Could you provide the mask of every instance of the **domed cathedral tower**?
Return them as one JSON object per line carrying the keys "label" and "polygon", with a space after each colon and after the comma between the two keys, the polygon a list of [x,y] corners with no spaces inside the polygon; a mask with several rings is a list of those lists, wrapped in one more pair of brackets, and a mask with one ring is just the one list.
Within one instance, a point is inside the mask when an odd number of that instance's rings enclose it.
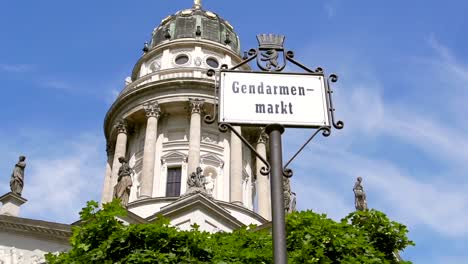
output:
{"label": "domed cathedral tower", "polygon": [[[107,142],[108,159],[101,203],[110,202],[118,191],[116,187],[119,180],[120,157],[125,157],[129,167],[133,169],[131,187],[127,207],[136,222],[153,221],[159,214],[169,218],[173,225],[186,229],[196,222],[205,231],[231,231],[244,225],[265,223],[270,217],[270,190],[268,177],[263,176],[258,172],[261,166],[260,162],[233,132],[219,133],[216,122],[210,126],[203,121],[205,113],[213,113],[215,101],[215,78],[207,75],[208,69],[219,69],[223,63],[230,67],[241,62],[239,38],[229,23],[214,13],[203,9],[199,0],[195,0],[193,8],[180,11],[164,19],[153,31],[151,43],[145,44],[144,53],[133,69],[131,77],[127,78],[125,87],[109,110],[105,118],[104,129]],[[260,153],[266,156],[266,142],[260,128],[235,127]],[[202,170],[202,187],[194,193],[189,187],[192,173],[196,173],[199,166]],[[246,65],[243,70],[251,69]]]}

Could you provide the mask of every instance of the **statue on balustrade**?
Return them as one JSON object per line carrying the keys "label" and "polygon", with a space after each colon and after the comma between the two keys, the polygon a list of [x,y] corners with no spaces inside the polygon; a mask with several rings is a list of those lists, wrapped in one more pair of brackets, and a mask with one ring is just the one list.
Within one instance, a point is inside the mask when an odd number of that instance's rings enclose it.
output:
{"label": "statue on balustrade", "polygon": [[26,166],[26,162],[25,161],[26,157],[25,156],[21,156],[20,155],[19,160],[16,164],[12,174],[11,176],[10,185],[11,192],[12,192],[20,196],[21,196],[24,184],[24,171]]}
{"label": "statue on balustrade", "polygon": [[114,198],[119,198],[122,206],[126,207],[128,204],[131,189],[132,185],[132,179],[131,177],[134,172],[134,170],[128,165],[128,161],[123,157],[119,157],[119,162],[121,163],[121,167],[119,168],[118,175],[118,181],[114,188]]}
{"label": "statue on balustrade", "polygon": [[360,211],[364,211],[368,209],[367,205],[366,196],[363,187],[361,183],[362,182],[362,178],[360,177],[358,177],[353,189],[355,196],[355,206],[356,210]]}

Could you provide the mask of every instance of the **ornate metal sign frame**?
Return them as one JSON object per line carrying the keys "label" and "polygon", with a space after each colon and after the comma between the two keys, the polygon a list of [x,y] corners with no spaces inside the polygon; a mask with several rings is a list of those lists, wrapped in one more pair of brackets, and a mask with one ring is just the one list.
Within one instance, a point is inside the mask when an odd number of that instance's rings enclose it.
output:
{"label": "ornate metal sign frame", "polygon": [[[257,35],[259,47],[244,53],[243,61],[236,65],[230,68],[225,64],[218,70],[209,69],[206,75],[215,77],[215,83],[214,96],[215,100],[219,100],[219,89],[220,77],[222,72],[238,71],[243,66],[256,59],[257,67],[263,72],[282,74],[288,74],[282,72],[289,62],[301,69],[307,74],[323,76],[325,81],[326,102],[327,106],[330,125],[314,127],[316,129],[313,133],[288,161],[283,168],[282,159],[281,135],[284,131],[283,125],[279,124],[272,124],[265,126],[264,131],[269,135],[270,157],[271,164],[261,155],[256,150],[233,126],[233,124],[218,121],[218,127],[219,131],[224,133],[230,130],[266,165],[259,171],[264,175],[270,175],[271,183],[271,190],[273,233],[274,264],[283,264],[287,263],[284,205],[283,198],[283,177],[289,178],[293,176],[293,171],[288,167],[291,163],[320,131],[324,137],[330,136],[332,126],[336,129],[341,129],[345,126],[342,120],[336,121],[334,116],[335,110],[332,99],[333,90],[331,88],[331,83],[335,83],[339,80],[337,74],[330,74],[327,78],[323,70],[320,66],[313,70],[307,67],[296,60],[293,51],[285,51],[283,44],[284,44],[285,37],[281,35],[265,34]],[[217,121],[218,107],[218,103],[215,102],[213,114],[204,115],[204,123],[211,124]],[[300,126],[287,126],[290,127],[302,127]],[[241,126],[248,126],[246,123]]]}
{"label": "ornate metal sign frame", "polygon": [[[288,62],[289,62],[303,70],[306,74],[323,76],[325,80],[326,99],[328,114],[331,126],[322,126],[314,127],[317,129],[288,161],[284,167],[284,176],[288,177],[292,177],[293,173],[288,167],[291,163],[319,132],[322,131],[322,135],[326,137],[330,136],[332,126],[336,129],[342,129],[344,126],[344,122],[340,120],[336,121],[335,114],[335,110],[332,98],[333,91],[330,84],[338,82],[338,76],[333,73],[327,76],[322,68],[318,67],[314,70],[307,67],[296,60],[294,52],[290,50],[285,52],[284,43],[285,37],[280,35],[266,34],[256,36],[260,46],[256,49],[251,49],[244,53],[243,61],[236,65],[230,68],[224,63],[219,70],[208,69],[207,75],[215,77],[214,99],[219,100],[219,81],[222,72],[237,71],[243,66],[256,59],[257,67],[264,72],[280,74],[299,74],[297,73],[286,73],[282,72],[285,68]],[[230,130],[236,134],[250,150],[254,152],[256,156],[260,158],[266,167],[262,167],[262,174],[267,176],[270,172],[270,164],[258,154],[253,146],[235,130],[232,126],[241,124],[218,122],[218,127],[221,132],[226,132]],[[214,103],[214,113],[205,115],[204,120],[207,124],[211,124],[215,122],[219,113],[218,103]],[[287,126],[294,128],[312,128],[308,126]],[[242,124],[242,126],[263,126],[252,124]],[[278,59],[282,57],[282,62]]]}

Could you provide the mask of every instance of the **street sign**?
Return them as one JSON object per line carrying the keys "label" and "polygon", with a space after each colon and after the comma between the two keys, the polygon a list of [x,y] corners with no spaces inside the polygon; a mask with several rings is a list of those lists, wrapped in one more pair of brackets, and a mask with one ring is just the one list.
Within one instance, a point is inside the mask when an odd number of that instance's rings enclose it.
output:
{"label": "street sign", "polygon": [[234,124],[247,124],[256,125],[277,123],[287,127],[317,127],[330,126],[329,119],[329,114],[325,78],[323,74],[315,73],[299,74],[301,73],[276,73],[254,72],[232,71],[224,70],[220,74],[219,122],[224,122]]}

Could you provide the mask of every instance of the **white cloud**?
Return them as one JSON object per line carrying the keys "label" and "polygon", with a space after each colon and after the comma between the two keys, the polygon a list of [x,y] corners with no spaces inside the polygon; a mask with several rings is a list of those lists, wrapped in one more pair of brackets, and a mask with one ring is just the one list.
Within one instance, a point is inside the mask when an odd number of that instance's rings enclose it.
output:
{"label": "white cloud", "polygon": [[81,90],[82,92],[86,90],[79,88],[78,88],[67,82],[59,80],[53,79],[46,79],[48,80],[41,81],[40,84],[45,87],[54,89],[67,92],[76,92]]}
{"label": "white cloud", "polygon": [[[430,102],[400,100],[397,94],[390,98],[384,97],[386,89],[393,89],[374,77],[357,79],[353,73],[353,67],[341,70],[340,75],[352,77],[339,84],[340,89],[335,92],[335,105],[337,117],[345,122],[345,128],[341,131],[335,130],[329,139],[317,141],[309,146],[293,166],[296,170],[293,186],[298,190],[298,203],[301,208],[311,208],[330,213],[336,219],[343,217],[353,209],[353,196],[351,188],[357,176],[364,177],[364,186],[368,193],[369,206],[385,212],[395,219],[409,225],[411,230],[416,227],[428,228],[441,235],[453,238],[468,238],[468,181],[467,177],[468,148],[467,129],[463,119],[445,120],[438,118],[451,112],[447,109],[436,107]],[[444,102],[463,114],[467,106],[450,103],[467,99],[465,88],[468,83],[468,66],[456,61],[450,49],[433,40],[432,46],[436,55],[419,68],[410,77],[423,80],[430,76],[429,87],[419,88],[420,92],[438,90],[431,85],[444,85]],[[424,155],[431,157],[435,164],[427,164],[427,168],[409,167],[397,160],[403,154],[411,161],[411,156]],[[387,142],[398,142],[409,147],[405,153],[378,153],[376,149],[385,149]],[[288,138],[288,146],[298,146],[301,142],[296,136]],[[434,165],[449,168],[450,171],[430,171]],[[445,75],[437,74],[436,64],[443,67]],[[370,152],[360,151],[357,146],[374,149]],[[359,68],[372,68],[367,64]],[[423,175],[422,170],[431,172]],[[401,97],[408,96],[402,91]]]}
{"label": "white cloud", "polygon": [[86,205],[86,201],[93,199],[99,201],[104,172],[105,160],[104,144],[99,136],[86,134],[85,134],[62,141],[51,138],[31,139],[36,142],[29,143],[41,146],[37,149],[27,149],[27,166],[25,172],[25,183],[23,195],[29,201],[21,207],[21,217],[40,219],[56,222],[70,223],[79,219],[78,212]]}
{"label": "white cloud", "polygon": [[34,67],[32,65],[26,64],[8,64],[0,63],[0,71],[11,73],[22,73],[31,71]]}
{"label": "white cloud", "polygon": [[301,175],[310,177],[311,178],[297,177],[293,179],[293,191],[297,193],[297,198],[300,202],[298,205],[298,210],[312,209],[314,212],[327,214],[327,216],[337,220],[342,218],[353,210],[353,202],[331,188],[320,183],[318,175],[314,173],[302,173],[297,176]]}
{"label": "white cloud", "polygon": [[[467,188],[460,188],[454,189],[451,183],[433,182],[430,178],[438,175],[427,175],[428,179],[421,179],[399,168],[397,164],[354,154],[347,151],[327,150],[325,146],[314,145],[314,151],[307,151],[308,164],[318,164],[308,166],[311,171],[315,170],[314,166],[321,166],[328,163],[327,168],[333,172],[334,182],[344,188],[348,187],[349,193],[342,194],[335,192],[331,200],[348,200],[348,204],[354,203],[350,198],[352,184],[357,176],[362,176],[364,180],[364,186],[368,193],[368,200],[369,206],[384,211],[409,225],[425,225],[445,236],[458,237],[463,237],[468,235],[468,196]],[[319,199],[310,203],[311,207],[317,204],[329,204],[328,197],[324,195],[323,199]],[[304,185],[316,185],[308,180]],[[342,203],[338,203],[339,208],[343,208]],[[324,186],[324,190],[332,187]],[[334,186],[335,190],[340,188]],[[340,214],[345,215],[346,211]]]}

